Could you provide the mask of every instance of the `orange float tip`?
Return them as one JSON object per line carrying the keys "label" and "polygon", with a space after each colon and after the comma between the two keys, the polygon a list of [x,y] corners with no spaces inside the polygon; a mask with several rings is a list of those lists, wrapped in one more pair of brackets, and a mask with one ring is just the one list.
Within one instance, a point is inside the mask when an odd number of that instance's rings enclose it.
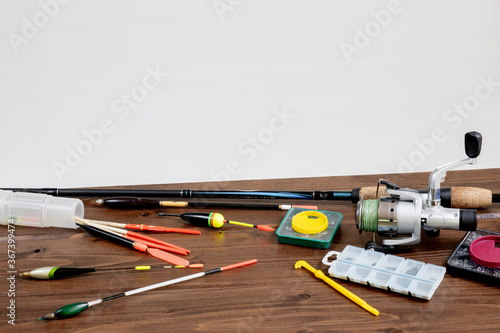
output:
{"label": "orange float tip", "polygon": [[200,231],[191,229],[181,228],[175,228],[156,226],[152,225],[136,224],[126,224],[124,228],[136,230],[149,231],[163,233],[180,233],[187,234],[200,235],[201,233]]}
{"label": "orange float tip", "polygon": [[150,255],[156,258],[170,263],[177,266],[189,266],[190,264],[188,260],[181,258],[161,250],[153,248],[148,248],[147,251]]}
{"label": "orange float tip", "polygon": [[151,237],[145,235],[130,231],[129,232],[128,230],[127,235],[144,240],[162,245],[173,248],[183,251],[190,254],[190,250],[183,248],[179,246],[162,241],[155,238]]}
{"label": "orange float tip", "polygon": [[196,235],[200,235],[201,233],[200,231],[191,229],[181,228],[172,228],[164,227],[148,226],[144,226],[142,230],[149,231],[159,232],[168,233],[178,233]]}
{"label": "orange float tip", "polygon": [[310,209],[314,210],[318,210],[318,206],[301,205],[292,205],[292,208],[296,208],[295,207],[299,208]]}
{"label": "orange float tip", "polygon": [[191,264],[186,268],[203,268],[204,266],[204,264]]}
{"label": "orange float tip", "polygon": [[240,267],[257,263],[257,259],[254,259],[250,260],[234,264],[222,267],[221,266],[221,271],[224,271]]}
{"label": "orange float tip", "polygon": [[142,243],[138,242],[134,242],[133,244],[133,248],[136,250],[140,251],[141,252],[146,252],[148,248],[148,246]]}
{"label": "orange float tip", "polygon": [[257,227],[256,225],[257,229],[264,231],[271,231],[269,232],[275,231],[275,229],[271,227],[264,225],[257,225]]}
{"label": "orange float tip", "polygon": [[[167,246],[152,242],[150,242],[146,240],[131,236],[127,235],[122,236],[136,242],[136,244],[139,243],[146,245],[146,248],[155,248],[169,252],[172,252],[178,254],[185,255],[189,254],[185,251],[179,250],[179,249]],[[144,251],[140,250],[143,252],[147,252],[145,248]]]}

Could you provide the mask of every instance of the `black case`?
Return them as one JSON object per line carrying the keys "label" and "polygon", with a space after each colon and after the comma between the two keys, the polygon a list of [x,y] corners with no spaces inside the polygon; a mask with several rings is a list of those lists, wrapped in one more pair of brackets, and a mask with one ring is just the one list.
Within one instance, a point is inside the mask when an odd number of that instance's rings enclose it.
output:
{"label": "black case", "polygon": [[493,232],[481,229],[477,229],[474,231],[469,231],[458,245],[450,257],[447,262],[448,268],[448,273],[455,276],[463,277],[498,286],[500,286],[500,268],[491,268],[479,265],[470,259],[469,248],[471,243],[478,238],[489,235],[500,235],[500,233]]}

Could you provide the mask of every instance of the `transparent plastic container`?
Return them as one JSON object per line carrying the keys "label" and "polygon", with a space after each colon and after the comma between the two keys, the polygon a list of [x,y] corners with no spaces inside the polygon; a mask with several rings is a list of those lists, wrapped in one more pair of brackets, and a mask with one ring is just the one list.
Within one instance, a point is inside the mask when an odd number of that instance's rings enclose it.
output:
{"label": "transparent plastic container", "polygon": [[351,281],[363,284],[368,284],[369,277],[373,271],[370,267],[374,267],[384,256],[384,254],[379,252],[371,251],[363,251],[358,257],[355,262],[360,265],[354,265],[349,272],[349,278]]}
{"label": "transparent plastic container", "polygon": [[[404,258],[392,255],[387,255],[382,253],[348,245],[342,252],[333,251],[329,252],[322,260],[323,264],[330,266],[328,272],[331,276],[374,287],[412,296],[423,299],[430,300],[443,279],[447,269],[444,267]],[[337,255],[337,260],[329,261],[330,257]]]}
{"label": "transparent plastic container", "polygon": [[391,272],[395,272],[401,265],[405,260],[404,258],[392,255],[385,255],[377,264],[375,267],[379,269],[373,271],[370,277],[370,284],[375,287],[386,290],[389,289],[389,282],[393,275]]}
{"label": "transparent plastic container", "polygon": [[16,192],[0,190],[0,224],[6,225],[10,223],[17,225],[37,227],[51,227],[72,228],[76,230],[75,217],[83,218],[84,214],[84,206],[81,200],[77,199],[49,196],[51,195],[23,192]]}

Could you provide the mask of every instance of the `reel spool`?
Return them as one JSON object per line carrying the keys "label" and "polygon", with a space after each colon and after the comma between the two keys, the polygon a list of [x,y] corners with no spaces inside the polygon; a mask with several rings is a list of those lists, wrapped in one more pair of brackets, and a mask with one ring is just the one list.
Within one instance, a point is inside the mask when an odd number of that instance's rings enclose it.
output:
{"label": "reel spool", "polygon": [[[380,236],[390,238],[383,240],[383,248],[378,248],[375,242],[369,242],[366,247],[385,252],[392,249],[396,246],[403,246],[416,245],[420,243],[420,230],[424,229],[427,236],[437,237],[442,229],[473,231],[477,226],[477,211],[472,209],[464,209],[446,208],[441,206],[440,189],[440,184],[444,179],[447,171],[466,164],[476,164],[476,157],[480,154],[482,139],[481,134],[476,132],[468,132],[465,136],[466,153],[468,158],[442,166],[433,171],[429,178],[429,193],[422,194],[415,190],[409,189],[401,189],[395,185],[382,179],[378,182],[387,186],[386,192],[391,196],[358,201],[355,217],[356,226],[360,232],[366,231],[376,233]],[[411,235],[403,239],[402,235]]]}
{"label": "reel spool", "polygon": [[361,231],[374,232],[383,237],[395,237],[399,235],[410,234],[413,232],[413,219],[414,210],[413,203],[408,201],[402,201],[393,197],[385,197],[378,199],[371,199],[358,202],[355,219],[357,228]]}

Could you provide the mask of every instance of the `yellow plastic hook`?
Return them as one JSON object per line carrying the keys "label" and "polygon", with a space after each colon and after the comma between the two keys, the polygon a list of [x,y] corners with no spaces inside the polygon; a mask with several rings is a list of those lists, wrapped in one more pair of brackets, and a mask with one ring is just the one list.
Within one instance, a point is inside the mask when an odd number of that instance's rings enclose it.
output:
{"label": "yellow plastic hook", "polygon": [[295,269],[299,269],[299,268],[303,267],[312,272],[317,278],[322,280],[346,297],[367,311],[371,313],[376,316],[379,316],[379,311],[369,305],[363,300],[354,294],[331,279],[324,275],[324,273],[320,270],[315,269],[304,260],[300,260],[295,263]]}

